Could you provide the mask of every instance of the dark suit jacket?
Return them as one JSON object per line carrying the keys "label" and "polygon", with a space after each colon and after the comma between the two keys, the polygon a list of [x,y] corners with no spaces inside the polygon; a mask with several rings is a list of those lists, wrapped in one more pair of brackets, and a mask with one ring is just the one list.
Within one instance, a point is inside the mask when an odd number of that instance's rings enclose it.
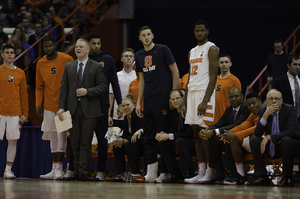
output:
{"label": "dark suit jacket", "polygon": [[135,109],[134,108],[131,117],[131,133],[129,132],[128,117],[129,116],[125,116],[124,119],[124,126],[122,138],[127,140],[130,141],[133,134],[140,129],[144,129],[145,125],[144,118],[141,118],[137,116]]}
{"label": "dark suit jacket", "polygon": [[276,89],[281,92],[283,97],[283,101],[284,103],[294,105],[294,102],[291,87],[288,78],[287,74],[284,75],[278,78],[273,81],[273,88]]}
{"label": "dark suit jacket", "polygon": [[194,139],[193,134],[193,132],[191,126],[187,124],[183,124],[185,123],[185,118],[182,118],[182,124],[180,125],[183,125],[183,129],[181,129],[181,132],[178,132],[179,126],[179,114],[176,108],[172,110],[168,113],[170,125],[169,132],[167,133],[171,133],[174,134],[174,139],[181,138]]}
{"label": "dark suit jacket", "polygon": [[255,136],[261,137],[264,133],[265,131],[267,135],[271,135],[272,140],[274,144],[276,144],[283,138],[281,137],[287,136],[293,138],[299,139],[300,138],[299,134],[300,130],[300,126],[297,119],[297,115],[295,107],[291,105],[283,103],[281,108],[279,111],[279,128],[280,132],[277,133],[272,135],[271,134],[273,116],[271,115],[267,118],[267,122],[266,126],[263,126],[260,121],[260,120],[264,113],[267,107],[264,107],[260,109],[260,118],[257,124],[254,132]]}
{"label": "dark suit jacket", "polygon": [[247,107],[247,106],[246,102],[242,102],[239,110],[236,116],[236,120],[234,124],[233,115],[233,109],[231,105],[227,107],[224,113],[217,123],[213,125],[208,128],[210,130],[214,129],[218,129],[220,130],[220,134],[224,134],[226,132],[223,130],[229,130],[239,125],[245,121],[249,116],[251,112],[250,111]]}
{"label": "dark suit jacket", "polygon": [[82,87],[88,89],[88,95],[80,97],[81,101],[81,105],[83,113],[86,118],[93,118],[101,116],[101,110],[100,103],[98,97],[99,94],[105,91],[106,87],[105,81],[105,77],[103,71],[103,67],[100,66],[100,64],[88,58],[82,77],[82,81],[80,86],[78,82],[77,68],[78,60],[75,60],[66,64],[65,67],[62,78],[61,83],[59,98],[59,109],[69,110],[71,115],[73,116],[76,110],[78,102],[78,98],[76,95],[76,90]]}

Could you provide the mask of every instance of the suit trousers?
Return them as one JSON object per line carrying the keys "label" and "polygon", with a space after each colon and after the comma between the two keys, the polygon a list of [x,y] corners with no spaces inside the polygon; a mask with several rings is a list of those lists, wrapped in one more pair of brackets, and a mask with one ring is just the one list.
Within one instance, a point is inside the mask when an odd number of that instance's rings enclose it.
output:
{"label": "suit trousers", "polygon": [[[281,139],[281,142],[275,145],[275,155],[271,158],[276,159],[282,157],[283,163],[283,172],[282,172],[284,176],[292,176],[293,172],[293,162],[294,154],[293,150],[292,145],[294,139],[286,136]],[[250,140],[250,143],[251,151],[254,161],[254,165],[255,175],[258,176],[267,175],[267,172],[265,166],[264,155],[266,155],[270,157],[269,154],[269,149],[270,141],[266,146],[264,154],[261,154],[261,143],[263,139],[262,137],[253,136]]]}
{"label": "suit trousers", "polygon": [[97,118],[87,118],[84,116],[80,102],[79,101],[75,112],[72,118],[72,122],[73,128],[70,129],[70,138],[73,150],[74,160],[74,165],[75,173],[81,175],[85,175],[89,173],[88,169],[90,165],[91,159],[91,144],[93,136],[93,133],[95,129],[97,122]]}

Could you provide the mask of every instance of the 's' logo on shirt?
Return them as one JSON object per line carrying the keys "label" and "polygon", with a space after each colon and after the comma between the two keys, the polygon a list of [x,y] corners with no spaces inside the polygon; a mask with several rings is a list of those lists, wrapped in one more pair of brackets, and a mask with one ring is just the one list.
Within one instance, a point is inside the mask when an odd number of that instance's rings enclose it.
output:
{"label": "'s' logo on shirt", "polygon": [[8,82],[12,83],[13,81],[13,76],[9,75],[11,76],[8,76]]}
{"label": "'s' logo on shirt", "polygon": [[104,62],[99,62],[102,67],[104,67]]}
{"label": "'s' logo on shirt", "polygon": [[144,60],[144,64],[145,68],[142,69],[144,70],[142,71],[147,72],[155,70],[156,65],[152,65],[152,56],[150,55],[148,56],[146,56]]}

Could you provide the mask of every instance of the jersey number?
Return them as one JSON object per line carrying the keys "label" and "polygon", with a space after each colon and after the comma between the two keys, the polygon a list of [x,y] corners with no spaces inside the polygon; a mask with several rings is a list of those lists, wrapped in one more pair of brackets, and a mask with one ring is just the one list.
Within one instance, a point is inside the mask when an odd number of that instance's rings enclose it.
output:
{"label": "jersey number", "polygon": [[151,66],[152,64],[152,56],[146,56],[145,59],[145,64],[143,64],[147,67]]}
{"label": "jersey number", "polygon": [[198,65],[194,65],[192,68],[191,75],[197,75]]}
{"label": "jersey number", "polygon": [[54,67],[52,68],[51,69],[51,74],[56,74],[56,68]]}

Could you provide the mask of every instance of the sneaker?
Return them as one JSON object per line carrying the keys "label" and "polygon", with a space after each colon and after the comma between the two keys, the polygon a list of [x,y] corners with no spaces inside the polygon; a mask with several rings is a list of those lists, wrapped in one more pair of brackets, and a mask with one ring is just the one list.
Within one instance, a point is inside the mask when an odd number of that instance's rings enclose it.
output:
{"label": "sneaker", "polygon": [[163,181],[163,180],[171,178],[171,174],[167,173],[161,173],[159,177],[154,180],[155,183],[162,183]]}
{"label": "sneaker", "polygon": [[214,178],[215,174],[214,170],[212,169],[207,169],[205,176],[201,177],[203,178],[198,179],[198,183],[201,183],[205,181],[208,181]]}
{"label": "sneaker", "polygon": [[65,178],[71,178],[69,177],[73,176],[74,172],[70,170],[67,170],[64,174],[62,178],[64,179]]}
{"label": "sneaker", "polygon": [[16,179],[16,177],[12,171],[10,170],[5,170],[3,177],[6,179]]}
{"label": "sneaker", "polygon": [[148,164],[147,167],[147,175],[145,177],[145,182],[155,182],[156,178],[157,178],[158,162],[154,162],[156,163]]}
{"label": "sneaker", "polygon": [[40,175],[40,178],[46,180],[51,180],[55,178],[55,170],[51,170],[51,172],[48,172],[50,173],[44,175]]}
{"label": "sneaker", "polygon": [[244,185],[247,179],[246,176],[241,176],[238,172],[235,177],[227,178],[222,182],[226,185]]}
{"label": "sneaker", "polygon": [[204,174],[205,176],[205,171],[203,172],[199,172],[198,175],[194,176],[193,178],[185,179],[184,182],[190,184],[194,184],[198,183],[198,180],[202,178],[203,178]]}
{"label": "sneaker", "polygon": [[55,174],[53,179],[58,180],[62,179],[63,174],[61,170],[57,169],[54,171]]}
{"label": "sneaker", "polygon": [[105,176],[104,172],[98,172],[97,171],[96,176],[95,178],[100,181],[104,181]]}

